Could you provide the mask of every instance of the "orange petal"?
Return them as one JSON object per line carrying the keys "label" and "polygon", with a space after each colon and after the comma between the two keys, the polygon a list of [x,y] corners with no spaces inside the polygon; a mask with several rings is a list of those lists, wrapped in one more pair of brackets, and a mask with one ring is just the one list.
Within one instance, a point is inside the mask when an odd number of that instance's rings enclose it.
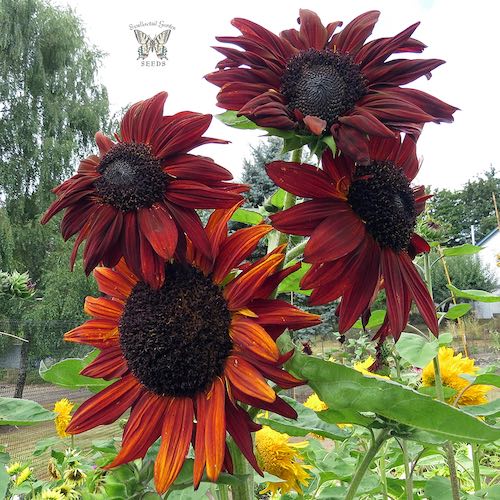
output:
{"label": "orange petal", "polygon": [[197,489],[201,480],[205,466],[206,461],[205,458],[205,442],[206,420],[207,405],[206,396],[204,393],[199,393],[196,397],[196,432],[194,450],[195,448],[195,454],[193,472],[193,484],[195,489]]}
{"label": "orange petal", "polygon": [[64,339],[71,342],[87,344],[100,348],[109,347],[117,344],[118,340],[118,325],[116,320],[97,319],[88,320],[88,321],[68,332],[64,335]]}
{"label": "orange petal", "polygon": [[192,436],[193,422],[194,412],[191,398],[174,398],[166,413],[163,426],[161,445],[155,462],[154,471],[154,478],[156,489],[159,494],[165,493],[175,480],[181,469],[188,451]]}
{"label": "orange petal", "polygon": [[265,281],[268,276],[272,274],[284,259],[284,254],[273,254],[259,261],[251,266],[231,282],[224,290],[224,295],[227,300],[230,310],[235,310],[240,309],[245,306],[259,288]]}
{"label": "orange petal", "polygon": [[262,224],[237,231],[224,241],[220,247],[220,251],[214,265],[213,279],[215,283],[219,283],[223,281],[227,274],[238,264],[243,260],[255,249],[261,238],[272,230],[272,226]]}
{"label": "orange petal", "polygon": [[101,267],[97,267],[94,271],[94,276],[97,282],[100,291],[110,296],[123,300],[127,299],[135,283],[131,282],[130,280],[126,279],[124,275],[112,269]]}
{"label": "orange petal", "polygon": [[240,357],[233,356],[229,356],[226,363],[225,372],[231,383],[238,389],[248,395],[262,400],[268,402],[272,402],[276,399],[276,395],[274,391],[267,383],[259,371],[253,367],[250,363],[244,360]]}
{"label": "orange petal", "polygon": [[230,329],[230,334],[235,343],[244,351],[247,350],[255,354],[265,360],[272,361],[277,361],[279,357],[279,352],[275,343],[266,331],[254,321],[236,316],[232,321]]}
{"label": "orange petal", "polygon": [[206,472],[208,478],[212,481],[216,481],[221,471],[224,459],[225,451],[225,438],[226,434],[225,415],[225,391],[224,384],[219,377],[214,382],[210,391],[207,396],[205,439]]}
{"label": "orange petal", "polygon": [[171,402],[171,398],[159,396],[148,392],[142,396],[133,409],[124,430],[121,450],[112,462],[105,468],[111,468],[139,458],[143,458],[149,448],[161,434],[163,420],[166,410]]}
{"label": "orange petal", "polygon": [[83,403],[78,409],[72,418],[66,432],[72,434],[77,434],[83,432],[101,425],[106,425],[111,423],[118,419],[127,409],[131,407],[140,396],[143,390],[143,386],[130,374],[121,379],[109,386]]}
{"label": "orange petal", "polygon": [[123,312],[123,304],[117,301],[114,301],[108,298],[102,297],[96,298],[89,296],[85,298],[84,312],[96,318],[101,318],[105,319],[118,320]]}

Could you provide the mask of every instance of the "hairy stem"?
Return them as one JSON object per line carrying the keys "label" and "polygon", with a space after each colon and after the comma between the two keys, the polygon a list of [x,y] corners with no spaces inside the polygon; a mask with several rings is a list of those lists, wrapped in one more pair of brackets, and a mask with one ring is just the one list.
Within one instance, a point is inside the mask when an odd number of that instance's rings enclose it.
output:
{"label": "hairy stem", "polygon": [[413,483],[411,471],[411,467],[407,444],[405,440],[400,440],[399,443],[403,454],[403,458],[405,474],[405,482],[406,496],[407,500],[413,500]]}
{"label": "hairy stem", "polygon": [[470,446],[472,454],[473,468],[474,478],[474,487],[475,491],[479,491],[482,488],[480,472],[480,465],[479,461],[480,457],[480,446],[476,444],[471,444]]}
{"label": "hairy stem", "polygon": [[370,465],[380,448],[389,437],[389,429],[383,429],[371,444],[362,461],[358,467],[351,481],[345,500],[351,500],[355,498],[355,495],[364,476]]}
{"label": "hairy stem", "polygon": [[233,499],[244,500],[253,500],[254,494],[253,473],[248,463],[238,447],[231,438],[228,442],[228,444],[233,462],[234,474],[237,475],[243,476],[237,486],[232,484],[231,489]]}

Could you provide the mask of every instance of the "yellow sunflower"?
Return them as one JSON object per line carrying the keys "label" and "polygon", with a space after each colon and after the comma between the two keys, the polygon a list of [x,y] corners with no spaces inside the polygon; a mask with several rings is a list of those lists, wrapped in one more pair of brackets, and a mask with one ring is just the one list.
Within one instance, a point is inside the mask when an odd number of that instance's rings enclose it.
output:
{"label": "yellow sunflower", "polygon": [[55,420],[55,424],[56,430],[58,435],[62,438],[68,437],[69,435],[66,430],[71,420],[71,412],[74,406],[67,398],[63,398],[54,404],[54,410],[53,410],[56,414]]}
{"label": "yellow sunflower", "polygon": [[[442,383],[444,387],[448,387],[453,389],[458,392],[446,401],[449,403],[453,403],[456,397],[466,388],[465,392],[461,395],[458,404],[464,406],[477,405],[487,403],[488,401],[486,394],[493,387],[485,385],[475,385],[468,387],[471,383],[460,375],[465,374],[475,376],[478,370],[473,359],[464,356],[460,353],[455,355],[454,350],[448,347],[441,347],[439,350],[439,360]],[[422,386],[427,387],[435,385],[435,374],[432,360],[423,370],[422,375]]]}
{"label": "yellow sunflower", "polygon": [[[316,412],[326,411],[328,408],[327,404],[320,399],[316,393],[312,393],[304,403],[304,406],[313,410]],[[352,424],[347,424],[337,423],[336,425],[340,428],[352,427]],[[323,439],[323,437],[318,435],[314,434],[315,437],[319,439]]]}
{"label": "yellow sunflower", "polygon": [[383,379],[390,379],[388,376],[380,375],[376,373],[369,371],[369,368],[375,361],[372,356],[369,356],[366,360],[358,362],[354,364],[353,368],[364,375]]}
{"label": "yellow sunflower", "polygon": [[284,494],[293,489],[300,494],[302,493],[302,486],[307,486],[310,476],[307,470],[313,467],[301,463],[302,457],[298,450],[307,446],[307,441],[295,443],[289,442],[290,437],[286,434],[277,432],[267,426],[263,426],[256,434],[256,441],[257,459],[261,469],[284,480],[280,482],[268,482],[265,489],[260,492],[260,494],[271,492],[272,497],[276,496],[279,490]]}
{"label": "yellow sunflower", "polygon": [[32,469],[29,467],[25,467],[17,476],[15,480],[15,484],[16,486],[20,486],[22,484],[30,477],[32,473]]}

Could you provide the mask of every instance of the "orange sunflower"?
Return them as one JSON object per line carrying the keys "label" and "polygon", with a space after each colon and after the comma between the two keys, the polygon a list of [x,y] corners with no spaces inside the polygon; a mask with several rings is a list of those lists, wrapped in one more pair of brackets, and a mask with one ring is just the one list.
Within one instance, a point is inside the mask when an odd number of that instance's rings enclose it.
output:
{"label": "orange sunflower", "polygon": [[135,274],[143,278],[152,286],[159,287],[163,282],[165,261],[185,250],[185,234],[205,254],[210,255],[210,247],[195,209],[230,208],[241,199],[240,192],[247,187],[226,182],[232,179],[231,173],[208,158],[191,154],[189,150],[206,143],[226,143],[222,141],[203,136],[211,122],[212,116],[186,111],[170,116],[162,116],[167,93],[162,92],[149,99],[134,104],[124,116],[115,142],[100,132],[95,135],[100,156],[92,155],[82,161],[76,174],[53,190],[57,197],[42,218],[42,224],[46,223],[58,212],[65,210],[60,229],[65,240],[78,233],[71,260],[73,266],[80,243],[86,240],[83,256],[85,270],[87,274],[101,262],[108,267],[115,266],[123,256]]}
{"label": "orange sunflower", "polygon": [[227,225],[233,210],[215,210],[205,229],[214,259],[209,259],[188,241],[186,262],[165,264],[165,283],[158,290],[137,278],[121,260],[114,268],[97,267],[94,272],[102,297],[86,299],[85,311],[94,317],[65,335],[65,340],[91,345],[101,350],[99,356],[82,371],[83,375],[117,381],[87,401],[76,411],[67,430],[71,434],[81,433],[97,426],[114,422],[130,407],[132,412],[124,430],[121,450],[109,468],[144,456],[150,446],[161,436],[161,443],[155,464],[155,484],[158,492],[164,493],[178,476],[191,443],[195,453],[193,482],[197,488],[205,469],[207,478],[215,482],[222,469],[232,472],[232,462],[225,440],[227,431],[253,467],[259,470],[253,451],[251,433],[259,429],[239,402],[295,419],[296,413],[267,383],[266,378],[286,389],[302,383],[281,368],[292,352],[280,356],[275,340],[286,328],[298,329],[319,324],[319,317],[302,311],[284,301],[267,298],[277,285],[299,266],[279,270],[284,258],[284,246],[280,247],[252,264],[239,265],[255,248],[259,240],[272,229],[268,224],[239,230],[228,237]]}

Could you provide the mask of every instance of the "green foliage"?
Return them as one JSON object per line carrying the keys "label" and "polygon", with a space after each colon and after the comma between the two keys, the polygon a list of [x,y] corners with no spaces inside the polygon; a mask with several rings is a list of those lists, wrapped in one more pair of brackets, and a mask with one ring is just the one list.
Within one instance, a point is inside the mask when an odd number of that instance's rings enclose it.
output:
{"label": "green foliage", "polygon": [[[484,290],[490,292],[496,289],[498,285],[496,278],[488,268],[474,255],[458,255],[460,256],[447,257],[446,261],[451,281],[458,289],[469,289]],[[447,279],[441,262],[437,260],[431,269],[434,298],[435,302],[439,303],[450,297],[450,292],[447,286]],[[432,262],[439,258],[437,251],[432,250],[430,258]]]}
{"label": "green foliage", "polygon": [[439,342],[437,338],[433,338],[432,340],[426,339],[419,335],[405,332],[403,332],[395,345],[396,349],[400,356],[411,364],[419,368],[423,368],[438,354],[439,346]]}
{"label": "green foliage", "polygon": [[33,401],[15,398],[1,397],[0,400],[0,425],[15,425],[17,426],[30,425],[45,421],[49,421],[54,419],[54,414],[44,408],[39,404]]}
{"label": "green foliage", "polygon": [[475,238],[477,242],[485,237],[490,231],[496,227],[496,220],[492,196],[495,192],[498,201],[500,195],[500,177],[493,167],[489,170],[485,171],[482,177],[477,177],[468,181],[461,190],[451,191],[447,189],[437,190],[428,202],[429,211],[433,218],[447,223],[450,228],[449,232],[450,238],[448,244],[455,245],[471,242],[471,225],[475,226]]}

